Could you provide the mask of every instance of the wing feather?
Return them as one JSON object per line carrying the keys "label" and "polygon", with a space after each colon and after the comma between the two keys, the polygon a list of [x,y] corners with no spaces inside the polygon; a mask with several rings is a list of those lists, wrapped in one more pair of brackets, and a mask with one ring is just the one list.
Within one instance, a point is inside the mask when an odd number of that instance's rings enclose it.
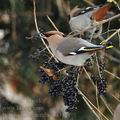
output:
{"label": "wing feather", "polygon": [[87,52],[93,51],[93,50],[101,48],[102,45],[95,45],[87,41],[80,38],[66,37],[63,41],[63,42],[59,44],[57,50],[63,54],[65,56],[71,55],[75,55]]}

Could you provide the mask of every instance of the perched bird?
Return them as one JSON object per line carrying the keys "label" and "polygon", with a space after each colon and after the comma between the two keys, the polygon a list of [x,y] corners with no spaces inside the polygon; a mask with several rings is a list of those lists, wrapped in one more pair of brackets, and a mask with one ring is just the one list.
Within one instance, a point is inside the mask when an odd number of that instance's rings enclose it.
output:
{"label": "perched bird", "polygon": [[83,66],[86,60],[88,59],[97,51],[105,49],[106,47],[102,45],[96,45],[89,42],[83,39],[71,36],[63,37],[64,34],[62,32],[56,31],[51,31],[44,33],[45,37],[44,37],[48,42],[50,48],[56,58],[60,61],[66,64],[77,66]]}
{"label": "perched bird", "polygon": [[[105,19],[105,18],[111,7],[111,4],[104,4],[106,5],[95,7],[88,7],[85,9],[81,9],[77,7],[73,8],[70,13],[70,18],[69,23],[70,27],[73,32],[83,32],[89,28],[97,24],[97,22],[101,21],[101,20]],[[94,38],[96,38],[101,34],[102,30],[102,25],[98,25],[100,26],[94,27],[93,28],[89,30],[90,36],[91,38],[92,34]]]}

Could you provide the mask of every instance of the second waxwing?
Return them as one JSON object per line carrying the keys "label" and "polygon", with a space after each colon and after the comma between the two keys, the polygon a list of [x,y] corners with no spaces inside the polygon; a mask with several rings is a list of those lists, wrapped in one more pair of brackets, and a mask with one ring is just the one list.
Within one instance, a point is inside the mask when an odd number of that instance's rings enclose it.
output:
{"label": "second waxwing", "polygon": [[[103,5],[102,7],[89,7],[85,9],[81,9],[77,7],[73,8],[70,13],[70,18],[69,23],[70,27],[73,32],[83,32],[96,24],[98,23],[96,22],[102,21],[105,17],[107,14],[109,10],[111,5],[109,4],[105,4],[107,5]],[[100,26],[94,27],[93,28],[89,30],[90,36],[91,38],[92,34],[94,38],[97,38],[102,32],[102,25],[98,25]]]}

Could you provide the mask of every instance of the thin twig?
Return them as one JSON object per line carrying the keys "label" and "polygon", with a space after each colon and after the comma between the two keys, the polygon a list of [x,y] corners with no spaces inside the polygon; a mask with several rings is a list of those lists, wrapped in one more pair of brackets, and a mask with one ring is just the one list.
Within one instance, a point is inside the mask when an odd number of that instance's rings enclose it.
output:
{"label": "thin twig", "polygon": [[[93,108],[98,111],[106,120],[109,120],[102,112],[97,109],[97,107],[77,88],[78,91],[80,95],[81,94],[84,100],[85,99],[85,101],[87,101],[90,106],[92,106],[91,109],[93,111]],[[97,115],[97,118],[99,119],[99,116]],[[92,108],[92,107],[94,107]],[[95,111],[94,112],[95,112]]]}
{"label": "thin twig", "polygon": [[[109,31],[109,30],[111,22],[110,20],[108,23],[107,31]],[[109,37],[109,32],[107,33],[107,37]]]}
{"label": "thin twig", "polygon": [[100,22],[99,21],[100,26],[102,24],[106,24],[104,23],[108,22],[112,20],[120,17],[120,14],[118,14],[110,18],[103,20]]}
{"label": "thin twig", "polygon": [[118,32],[119,44],[119,48],[120,46],[120,33]]}
{"label": "thin twig", "polygon": [[[113,116],[113,113],[107,104],[107,103],[104,97],[102,96],[100,96],[101,99],[106,107]],[[94,87],[95,89],[96,87],[93,81],[88,73],[84,67],[83,68],[90,81]]]}
{"label": "thin twig", "polygon": [[[79,95],[80,93],[85,102],[88,106],[90,109],[98,119],[99,120],[100,120],[98,115],[92,107],[88,101],[87,99],[86,101],[87,96],[86,98],[85,96],[77,87],[77,89],[79,93]],[[96,107],[96,109],[97,109],[97,108]]]}
{"label": "thin twig", "polygon": [[[96,97],[97,107],[100,112],[100,108],[98,96],[98,92],[97,81],[96,84]],[[99,119],[101,119],[100,113],[99,115]]]}
{"label": "thin twig", "polygon": [[[78,87],[79,85],[80,72],[79,74],[78,72],[77,79],[76,86],[75,86],[78,91],[79,94],[81,95],[85,102],[94,114],[94,115],[100,120],[100,118],[91,106],[86,99],[84,94],[80,91]],[[81,68],[80,67],[80,69],[81,69]],[[97,108],[96,107],[96,109],[97,109]]]}
{"label": "thin twig", "polygon": [[109,93],[114,99],[120,103],[120,100],[115,96],[111,93]]}
{"label": "thin twig", "polygon": [[48,51],[52,56],[55,60],[57,63],[58,61],[50,50],[49,48],[42,37],[40,32],[38,28],[37,20],[36,15],[36,11],[35,0],[33,0],[34,13],[34,19],[36,30],[41,39],[43,43],[47,49]]}
{"label": "thin twig", "polygon": [[95,6],[95,4],[88,0],[84,0],[84,2],[85,2],[89,5],[93,7]]}
{"label": "thin twig", "polygon": [[107,70],[104,70],[105,72],[111,75],[120,80],[120,77],[117,76]]}
{"label": "thin twig", "polygon": [[52,25],[56,30],[56,31],[60,31],[58,29],[49,16],[47,15],[48,20],[49,20]]}
{"label": "thin twig", "polygon": [[101,35],[107,34],[107,33],[116,31],[118,29],[111,29],[105,32],[101,33]]}
{"label": "thin twig", "polygon": [[120,60],[118,58],[114,57],[111,55],[107,53],[105,53],[105,56],[112,61],[113,61],[120,64]]}
{"label": "thin twig", "polygon": [[118,29],[111,35],[105,40],[102,42],[107,42],[114,36],[118,33],[120,32],[120,28]]}
{"label": "thin twig", "polygon": [[100,73],[100,67],[98,61],[97,54],[95,54],[96,62],[96,66],[97,64],[98,72],[101,79],[102,77]]}
{"label": "thin twig", "polygon": [[[120,77],[117,76],[110,72],[106,70],[104,70],[104,71],[113,76],[117,78],[118,79],[120,79]],[[113,97],[115,97],[113,98],[120,102],[120,100],[116,98],[116,97],[111,94],[109,94]],[[96,57],[97,63],[98,68],[99,67],[97,58]]]}

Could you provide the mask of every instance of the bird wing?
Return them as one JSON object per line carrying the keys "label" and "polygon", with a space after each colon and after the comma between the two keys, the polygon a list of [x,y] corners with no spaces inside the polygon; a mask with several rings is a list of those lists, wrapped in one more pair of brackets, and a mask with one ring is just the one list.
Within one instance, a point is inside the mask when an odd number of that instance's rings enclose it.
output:
{"label": "bird wing", "polygon": [[91,16],[94,20],[99,21],[103,20],[109,11],[111,7],[111,5],[109,4],[105,4],[105,5],[99,8],[99,9],[92,13],[92,16]]}
{"label": "bird wing", "polygon": [[103,47],[102,45],[95,45],[87,41],[80,38],[66,37],[63,42],[58,45],[57,50],[63,54],[65,56],[71,56],[80,54],[88,52],[96,51],[104,48]]}

